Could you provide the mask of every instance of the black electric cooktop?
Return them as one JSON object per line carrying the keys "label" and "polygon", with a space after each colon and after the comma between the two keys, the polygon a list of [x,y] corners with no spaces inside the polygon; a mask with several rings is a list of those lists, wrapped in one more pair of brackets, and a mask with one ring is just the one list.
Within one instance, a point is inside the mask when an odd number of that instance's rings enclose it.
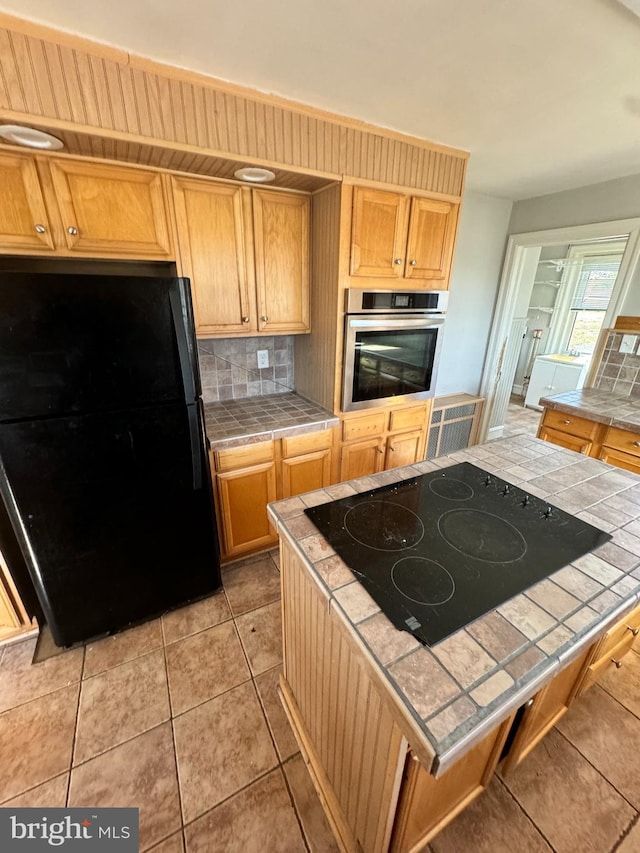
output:
{"label": "black electric cooktop", "polygon": [[311,520],[396,627],[412,633],[421,643],[431,646],[557,570],[609,540],[611,536],[490,473],[467,462],[305,510]]}

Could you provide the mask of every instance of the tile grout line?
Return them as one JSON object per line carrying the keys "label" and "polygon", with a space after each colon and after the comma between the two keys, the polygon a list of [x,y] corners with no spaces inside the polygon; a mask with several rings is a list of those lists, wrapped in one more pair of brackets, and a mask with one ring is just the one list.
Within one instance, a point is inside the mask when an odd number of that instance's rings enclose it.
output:
{"label": "tile grout line", "polygon": [[632,820],[629,825],[624,831],[615,843],[611,849],[610,853],[615,853],[620,847],[630,834],[634,827],[638,826],[639,824],[640,813],[636,813],[635,817]]}
{"label": "tile grout line", "polygon": [[557,726],[554,726],[554,730],[570,745],[609,786],[630,806],[633,811],[637,813],[638,809],[618,787],[584,754],[578,746],[571,741],[569,737],[562,732]]}
{"label": "tile grout line", "polygon": [[505,791],[535,830],[543,839],[554,853],[558,853],[557,849],[552,844],[542,830],[529,814],[525,808],[520,802],[517,797],[508,786],[504,779],[500,776],[496,775],[497,780],[502,786]]}
{"label": "tile grout line", "polygon": [[69,767],[69,775],[65,800],[65,805],[69,808],[69,799],[71,787],[72,774],[74,766],[74,759],[76,744],[78,733],[80,704],[81,700],[83,685],[83,680],[86,657],[86,647],[83,648],[77,703],[76,708],[76,715]]}
{"label": "tile grout line", "polygon": [[628,707],[609,690],[606,687],[599,683],[593,685],[599,688],[608,696],[624,709],[628,713],[635,718],[640,721],[640,715]]}
{"label": "tile grout line", "polygon": [[180,821],[180,833],[182,838],[183,848],[186,852],[187,848],[186,836],[184,830],[184,817],[180,779],[178,767],[178,760],[173,711],[173,706],[170,687],[167,657],[167,646],[165,640],[164,624],[160,616],[160,628],[162,640],[162,647],[169,712],[169,722],[171,729],[171,734],[175,772],[175,777],[177,789]]}

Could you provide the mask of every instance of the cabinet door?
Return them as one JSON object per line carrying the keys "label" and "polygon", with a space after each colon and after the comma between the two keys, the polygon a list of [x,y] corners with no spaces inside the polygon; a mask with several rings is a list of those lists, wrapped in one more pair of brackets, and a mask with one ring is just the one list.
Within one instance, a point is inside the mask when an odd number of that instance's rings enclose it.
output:
{"label": "cabinet door", "polygon": [[512,722],[510,717],[473,748],[456,764],[439,778],[432,776],[412,755],[408,756],[401,788],[398,807],[390,849],[395,853],[422,850],[430,840],[483,791],[491,779]]}
{"label": "cabinet door", "polygon": [[246,234],[246,210],[250,199],[249,190],[230,185],[219,185],[203,181],[179,178],[172,178],[176,211],[178,242],[182,272],[191,282],[197,335],[204,337],[221,333],[256,332],[257,318],[252,260],[247,249]]}
{"label": "cabinet door", "polygon": [[322,450],[282,460],[282,480],[283,498],[291,497],[305,492],[319,489],[330,484],[331,474],[331,449]]}
{"label": "cabinet door", "polygon": [[159,173],[67,160],[53,160],[49,162],[68,249],[79,253],[147,258],[169,258],[172,254],[163,194],[162,177]]}
{"label": "cabinet door", "polygon": [[276,463],[273,461],[243,469],[216,474],[222,530],[222,555],[228,557],[267,547],[277,541],[277,536],[268,522],[266,505],[276,499]]}
{"label": "cabinet door", "polygon": [[622,452],[614,448],[603,446],[599,458],[604,461],[610,464],[638,474],[640,474],[640,457]]}
{"label": "cabinet door", "polygon": [[423,430],[388,436],[385,457],[385,470],[387,469],[409,465],[417,461],[419,457],[424,435]]}
{"label": "cabinet door", "polygon": [[38,252],[52,250],[54,246],[42,191],[34,158],[2,152],[0,156],[0,248],[3,252],[10,251],[33,251]]}
{"label": "cabinet door", "polygon": [[592,647],[590,647],[543,688],[530,700],[520,723],[517,733],[504,764],[505,773],[519,764],[567,711],[576,691],[576,687],[582,680],[588,660],[592,652]]}
{"label": "cabinet door", "polygon": [[543,424],[538,431],[537,437],[560,446],[586,455],[590,454],[593,444],[591,440],[579,436],[575,436],[554,429],[550,429]]}
{"label": "cabinet door", "polygon": [[343,445],[341,449],[340,466],[340,480],[345,481],[379,472],[383,468],[384,454],[384,447],[383,440],[378,437]]}
{"label": "cabinet door", "polygon": [[415,197],[411,200],[411,210],[405,271],[405,277],[410,278],[429,280],[433,288],[446,288],[448,284],[455,239],[458,210],[458,205],[448,202]]}
{"label": "cabinet door", "polygon": [[353,203],[350,272],[352,276],[364,276],[397,279],[402,278],[404,268],[409,197],[400,194],[364,188],[355,187],[353,191]]}
{"label": "cabinet door", "polygon": [[555,365],[551,362],[535,359],[534,366],[531,375],[525,399],[525,406],[541,409],[539,402],[540,398],[555,393],[553,386],[553,379],[555,371]]}
{"label": "cabinet door", "polygon": [[272,333],[297,333],[309,331],[309,254],[310,202],[308,197],[290,194],[259,190],[253,190],[255,256],[259,330]]}

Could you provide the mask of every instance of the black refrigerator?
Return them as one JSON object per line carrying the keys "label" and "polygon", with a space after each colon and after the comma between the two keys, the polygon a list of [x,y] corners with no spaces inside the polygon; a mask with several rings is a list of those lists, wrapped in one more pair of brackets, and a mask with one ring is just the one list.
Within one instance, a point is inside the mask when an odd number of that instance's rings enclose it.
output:
{"label": "black refrigerator", "polygon": [[12,531],[16,543],[7,543],[7,554],[17,546],[56,644],[66,645],[114,631],[210,593],[220,586],[219,556],[198,371],[189,282],[180,278],[0,272],[0,508],[10,523],[0,529]]}

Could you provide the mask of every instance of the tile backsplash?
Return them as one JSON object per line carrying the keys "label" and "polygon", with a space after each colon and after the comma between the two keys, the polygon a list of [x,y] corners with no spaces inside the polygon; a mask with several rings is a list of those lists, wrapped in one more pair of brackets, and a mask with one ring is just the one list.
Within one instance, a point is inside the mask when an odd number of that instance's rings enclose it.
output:
{"label": "tile backsplash", "polygon": [[[203,399],[205,403],[294,391],[294,341],[292,336],[262,336],[249,338],[203,339],[198,341],[198,349]],[[267,350],[269,354],[269,368],[257,369],[257,350]]]}
{"label": "tile backsplash", "polygon": [[611,331],[608,336],[602,358],[596,376],[594,387],[622,395],[640,399],[640,337],[635,335],[625,335],[621,332]]}

